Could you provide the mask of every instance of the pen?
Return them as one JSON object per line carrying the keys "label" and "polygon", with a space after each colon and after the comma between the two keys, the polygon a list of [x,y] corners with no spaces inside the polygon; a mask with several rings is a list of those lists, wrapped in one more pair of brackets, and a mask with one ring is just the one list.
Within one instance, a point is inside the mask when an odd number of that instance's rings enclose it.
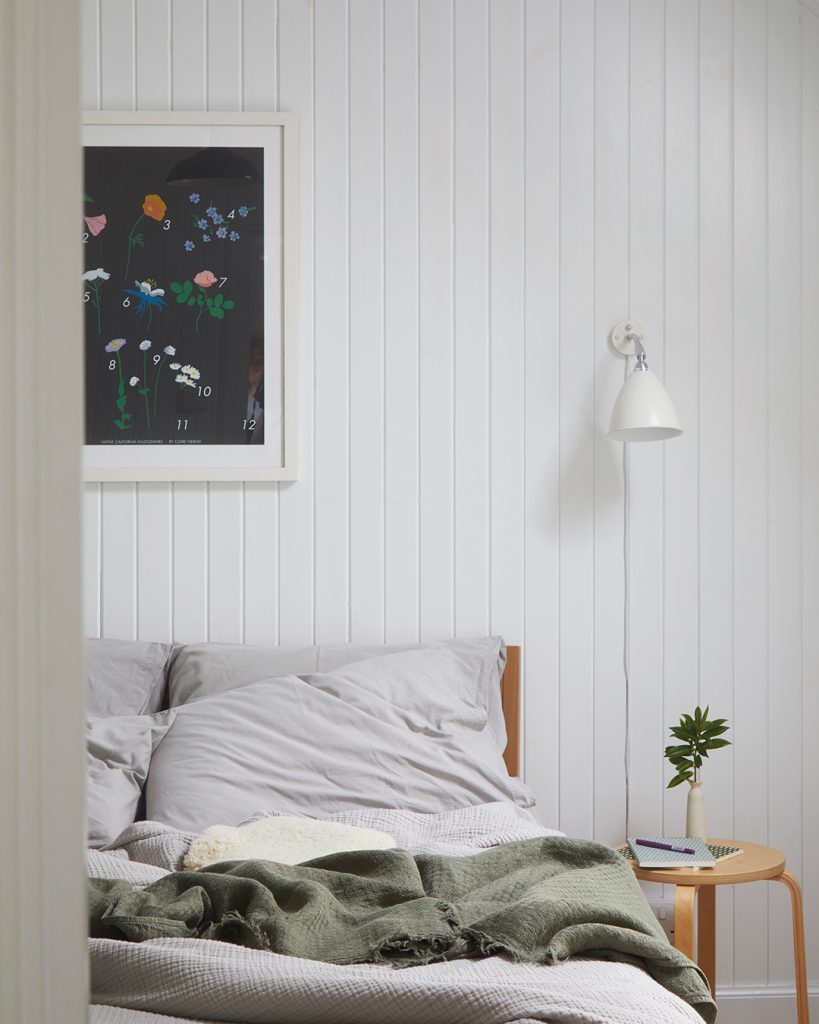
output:
{"label": "pen", "polygon": [[637,845],[693,855],[697,852],[692,848],[677,846],[671,844],[644,839],[636,839]]}

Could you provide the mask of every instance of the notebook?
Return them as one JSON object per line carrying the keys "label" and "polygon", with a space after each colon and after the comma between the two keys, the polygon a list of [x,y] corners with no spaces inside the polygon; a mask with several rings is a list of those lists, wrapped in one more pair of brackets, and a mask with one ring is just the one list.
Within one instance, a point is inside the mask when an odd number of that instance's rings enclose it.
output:
{"label": "notebook", "polygon": [[716,859],[703,840],[691,837],[662,837],[646,836],[639,837],[655,842],[693,849],[694,854],[687,854],[676,851],[638,845],[635,838],[628,838],[628,845],[640,868],[654,868],[667,869],[687,867],[694,868],[713,868],[716,864]]}

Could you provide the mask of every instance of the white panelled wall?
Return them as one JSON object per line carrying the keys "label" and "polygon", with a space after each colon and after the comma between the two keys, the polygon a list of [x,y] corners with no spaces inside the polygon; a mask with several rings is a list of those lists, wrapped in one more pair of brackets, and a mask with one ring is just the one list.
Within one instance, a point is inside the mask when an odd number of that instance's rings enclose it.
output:
{"label": "white panelled wall", "polygon": [[[731,720],[733,744],[704,773],[710,831],[780,846],[806,889],[809,970],[819,985],[819,542],[819,18],[813,0],[309,0],[84,0],[84,105],[89,109],[288,110],[300,115],[299,481],[292,484],[88,484],[85,499],[85,618],[91,636],[300,644],[327,641],[396,641],[499,632],[525,647],[526,774],[547,823],[607,842],[620,841],[624,830],[623,527],[622,448],[604,437],[607,418],[624,369],[605,344],[610,326],[630,313],[647,327],[650,363],[665,380],[687,431],[678,441],[631,447],[631,827],[636,832],[680,831],[685,793],[664,790],[663,748],[669,724],[699,700]],[[776,997],[793,986],[787,894],[760,884],[720,893],[719,977],[745,1020],[795,1020],[790,1002]]]}

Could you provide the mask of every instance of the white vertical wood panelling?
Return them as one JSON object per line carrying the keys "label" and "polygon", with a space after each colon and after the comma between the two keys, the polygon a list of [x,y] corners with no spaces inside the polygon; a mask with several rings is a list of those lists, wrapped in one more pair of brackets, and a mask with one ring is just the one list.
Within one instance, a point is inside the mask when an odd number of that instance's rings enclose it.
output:
{"label": "white vertical wood panelling", "polygon": [[385,426],[385,635],[387,642],[418,638],[419,627],[419,501],[418,472],[419,372],[418,133],[418,0],[385,0],[384,81],[385,322],[385,363],[384,386]]}
{"label": "white vertical wood panelling", "polygon": [[315,257],[314,294],[322,298],[315,306],[315,400],[318,413],[314,421],[315,451],[315,625],[317,642],[349,639],[349,376],[350,366],[349,275],[349,13],[347,3],[336,0],[316,0],[314,6],[315,30]]}
{"label": "white vertical wood panelling", "polygon": [[454,631],[459,636],[486,634],[489,630],[489,442],[488,399],[489,389],[489,124],[484,115],[488,93],[488,11],[486,0],[454,0],[454,102],[453,205],[454,237],[453,267],[454,509]]}
{"label": "white vertical wood panelling", "polygon": [[[766,476],[767,450],[767,180],[766,113],[767,69],[765,0],[752,0],[734,7],[733,128],[734,135],[733,188],[733,309],[735,358],[733,364],[733,570],[735,697],[733,709],[733,833],[758,842],[767,842],[768,773],[767,710],[768,610]],[[767,981],[767,896],[762,887],[744,886],[735,891],[735,935],[734,984],[743,985]]]}
{"label": "white vertical wood panelling", "polygon": [[593,729],[594,645],[594,423],[593,378],[598,345],[606,343],[594,336],[594,4],[591,0],[562,5],[560,33],[561,56],[560,197],[560,259],[557,283],[560,297],[559,372],[560,396],[560,676],[572,683],[561,688],[559,716],[560,827],[573,834],[592,835],[594,826],[594,733]]}
{"label": "white vertical wood panelling", "polygon": [[558,279],[560,254],[560,150],[554,143],[560,127],[560,1],[527,0],[525,10],[526,49],[525,116],[525,302],[525,529],[523,668],[525,681],[525,775],[536,787],[543,821],[558,822],[559,812],[560,595],[559,590],[559,443],[559,296],[555,288],[543,286]]}
{"label": "white vertical wood panelling", "polygon": [[[801,800],[780,799],[792,779],[799,778],[801,767],[801,734],[792,727],[800,720],[802,689],[801,611],[802,591],[802,430],[801,387],[794,385],[793,367],[798,366],[802,356],[801,203],[801,7],[769,0],[768,27],[768,297],[767,340],[768,432],[768,559],[769,627],[767,718],[769,755],[768,782],[773,799],[769,800],[768,839],[783,850],[796,876],[802,876]],[[786,933],[790,914],[789,900],[770,892],[769,982],[782,984],[793,978],[792,955],[778,936]]]}
{"label": "white vertical wood panelling", "polygon": [[421,640],[453,634],[452,564],[453,558],[452,523],[452,198],[453,13],[451,0],[419,0],[418,24],[419,40],[419,137],[418,141],[419,205],[419,612]]}
{"label": "white vertical wood panelling", "polygon": [[524,206],[524,7],[523,0],[492,0],[489,13],[490,244],[489,254],[490,386],[490,588],[491,630],[509,637],[510,642],[523,637],[523,604],[524,448],[520,442],[524,429]]}
{"label": "white vertical wood panelling", "polygon": [[819,718],[819,633],[815,626],[819,616],[819,546],[816,542],[816,525],[819,521],[819,446],[809,440],[819,437],[819,404],[814,400],[815,382],[819,379],[819,290],[816,286],[819,276],[819,191],[816,187],[816,176],[819,165],[819,17],[803,14],[802,54],[803,82],[802,107],[802,383],[803,438],[809,439],[802,446],[803,515],[802,526],[803,561],[802,574],[803,680],[801,713],[803,758],[801,774],[803,885],[805,900],[813,911],[806,918],[806,944],[815,958],[819,945],[819,882],[812,851],[819,849],[819,801],[815,800],[816,780],[819,776],[819,745],[815,741],[815,725]]}
{"label": "white vertical wood panelling", "polygon": [[355,642],[382,642],[384,633],[384,499],[383,376],[384,371],[383,304],[383,147],[383,7],[380,0],[350,0],[350,95],[349,100],[350,124],[350,491],[350,638]]}
{"label": "white vertical wood panelling", "polygon": [[315,559],[314,483],[315,445],[314,345],[315,301],[313,280],[315,244],[315,154],[313,121],[315,112],[314,69],[315,62],[313,5],[302,0],[278,0],[278,30],[286,45],[277,47],[279,58],[279,93],[281,110],[299,112],[299,208],[300,212],[298,329],[300,342],[298,375],[299,455],[300,480],[280,487],[279,595],[279,640],[285,644],[310,644],[314,641]]}
{"label": "white vertical wood panelling", "polygon": [[[733,674],[732,519],[734,512],[730,473],[725,471],[733,459],[731,382],[734,350],[732,331],[731,171],[732,165],[731,0],[716,0],[700,7],[699,46],[699,254],[699,378],[698,382],[699,464],[699,567],[698,619],[699,653],[698,674],[701,699],[710,704],[717,716],[733,720],[734,678]],[[714,758],[708,769],[708,811],[713,834],[731,834],[731,757]],[[719,985],[730,984],[733,978],[733,888],[721,887],[717,892]]]}
{"label": "white vertical wood panelling", "polygon": [[[89,635],[298,644],[320,640],[395,641],[497,630],[524,644],[526,773],[547,822],[609,843],[625,828],[621,449],[603,436],[624,368],[605,345],[612,322],[631,314],[647,327],[651,367],[667,382],[687,432],[672,444],[631,446],[631,829],[681,828],[685,792],[665,790],[661,754],[670,722],[699,699],[731,719],[733,745],[707,766],[710,830],[780,845],[806,885],[809,970],[819,938],[817,755],[812,731],[819,709],[818,594],[816,407],[819,245],[819,17],[793,0],[609,0],[173,0],[83,0],[83,88],[86,108],[286,109],[300,114],[299,481],[286,484],[89,484],[84,497],[84,615]],[[785,894],[748,886],[719,895],[719,984],[792,984]]]}
{"label": "white vertical wood panelling", "polygon": [[[604,840],[622,831],[625,818],[625,788],[622,772],[612,772],[612,766],[623,764],[623,735],[625,718],[622,656],[623,640],[623,510],[622,449],[605,438],[610,410],[623,380],[623,362],[615,358],[606,344],[597,343],[593,350],[595,431],[594,438],[594,726],[595,744],[594,783],[594,835]],[[594,339],[603,340],[612,325],[621,319],[628,304],[628,262],[623,256],[629,238],[629,209],[623,198],[629,194],[629,68],[627,58],[629,43],[628,0],[597,6],[595,24],[594,210],[595,218],[594,272]]]}
{"label": "white vertical wood panelling", "polygon": [[[638,834],[663,821],[663,772],[658,770],[668,722],[663,703],[664,574],[665,544],[663,525],[664,444],[634,444],[630,451],[630,593],[631,642],[629,654],[631,682],[631,739],[630,834]],[[629,153],[629,238],[627,249],[629,268],[629,300],[626,312],[639,320],[649,333],[649,350],[652,368],[662,380],[664,372],[664,92],[664,6],[654,0],[631,0],[629,57],[630,69]]]}

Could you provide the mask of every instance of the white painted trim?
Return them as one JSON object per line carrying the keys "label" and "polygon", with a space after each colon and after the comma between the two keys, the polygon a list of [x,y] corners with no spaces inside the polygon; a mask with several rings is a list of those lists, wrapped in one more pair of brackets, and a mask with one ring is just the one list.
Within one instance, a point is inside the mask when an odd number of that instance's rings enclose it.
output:
{"label": "white painted trim", "polygon": [[[719,1012],[719,1024],[792,1024],[796,1014],[795,1005],[796,996],[794,986],[759,986],[757,987],[731,987],[717,990],[717,1001]],[[809,1005],[811,1014],[815,1019],[819,1011],[819,988],[814,986],[809,989]]]}
{"label": "white painted trim", "polygon": [[6,200],[0,237],[0,273],[5,284],[0,349],[4,388],[0,412],[0,765],[0,902],[14,926],[0,932],[0,1021],[75,1024],[87,1020],[86,904],[84,782],[84,688],[82,667],[80,577],[80,468],[82,349],[77,283],[82,273],[77,231],[81,216],[79,3],[75,0],[0,0],[0,85],[5,100],[0,107],[0,188]]}
{"label": "white painted trim", "polygon": [[86,125],[124,126],[139,125],[278,127],[283,128],[283,250],[282,273],[284,391],[284,436],[283,465],[279,467],[191,466],[181,468],[164,466],[122,467],[83,466],[83,476],[86,481],[291,481],[298,478],[297,345],[299,212],[298,197],[298,114],[285,112],[123,111],[85,111],[82,118]]}

